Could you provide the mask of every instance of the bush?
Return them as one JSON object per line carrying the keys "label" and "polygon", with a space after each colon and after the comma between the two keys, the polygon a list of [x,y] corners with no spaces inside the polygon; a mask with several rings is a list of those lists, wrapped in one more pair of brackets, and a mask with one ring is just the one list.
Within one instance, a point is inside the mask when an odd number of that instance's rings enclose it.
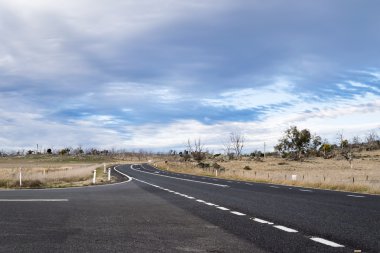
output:
{"label": "bush", "polygon": [[212,166],[214,169],[219,169],[222,167],[217,163],[213,163]]}
{"label": "bush", "polygon": [[253,169],[248,166],[246,166],[242,169],[247,170],[251,170]]}
{"label": "bush", "polygon": [[27,180],[23,182],[23,186],[25,187],[36,188],[40,188],[44,185],[43,184],[40,180]]}
{"label": "bush", "polygon": [[199,166],[201,168],[209,168],[210,166],[210,164],[201,162],[196,165]]}
{"label": "bush", "polygon": [[69,148],[65,148],[59,151],[60,156],[61,155],[68,155],[70,151],[70,149]]}

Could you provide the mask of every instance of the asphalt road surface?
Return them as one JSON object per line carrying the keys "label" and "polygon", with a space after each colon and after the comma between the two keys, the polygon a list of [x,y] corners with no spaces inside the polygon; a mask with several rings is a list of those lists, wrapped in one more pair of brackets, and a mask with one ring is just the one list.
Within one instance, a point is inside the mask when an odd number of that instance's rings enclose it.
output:
{"label": "asphalt road surface", "polygon": [[353,252],[358,249],[364,252],[380,252],[380,196],[338,192],[265,184],[250,183],[179,174],[159,170],[149,165],[119,165],[113,173],[123,182],[112,185],[65,189],[35,190],[16,190],[0,191],[0,252],[319,252]]}

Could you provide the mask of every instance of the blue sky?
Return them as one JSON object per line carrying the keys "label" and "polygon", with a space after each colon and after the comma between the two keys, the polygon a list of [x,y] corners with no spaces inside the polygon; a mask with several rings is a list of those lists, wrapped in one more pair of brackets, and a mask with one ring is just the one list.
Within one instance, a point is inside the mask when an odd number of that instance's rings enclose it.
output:
{"label": "blue sky", "polygon": [[144,0],[136,1],[122,0],[94,1],[0,0],[0,144],[2,149],[21,149],[39,146],[57,148],[72,146],[125,149],[145,149],[159,151],[184,148],[187,139],[201,138],[209,150],[219,151],[231,131],[243,133],[246,137],[246,152],[262,148],[264,141],[269,146],[274,145],[286,128],[293,125],[309,129],[335,143],[337,131],[343,131],[347,138],[362,136],[373,130],[380,131],[380,18],[378,14],[380,2],[348,0],[334,1],[274,1],[230,0],[208,1]]}

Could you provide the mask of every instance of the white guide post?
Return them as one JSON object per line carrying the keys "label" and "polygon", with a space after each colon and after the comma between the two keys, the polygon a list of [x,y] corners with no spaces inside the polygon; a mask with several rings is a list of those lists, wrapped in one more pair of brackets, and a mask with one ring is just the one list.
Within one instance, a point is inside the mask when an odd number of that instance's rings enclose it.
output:
{"label": "white guide post", "polygon": [[21,188],[22,185],[22,170],[20,167],[19,178],[19,184]]}
{"label": "white guide post", "polygon": [[104,169],[104,173],[106,173],[106,165],[107,164],[103,163]]}
{"label": "white guide post", "polygon": [[94,170],[93,179],[93,184],[97,183],[96,182],[96,170]]}
{"label": "white guide post", "polygon": [[108,171],[108,181],[112,180],[111,179],[111,168],[109,168]]}

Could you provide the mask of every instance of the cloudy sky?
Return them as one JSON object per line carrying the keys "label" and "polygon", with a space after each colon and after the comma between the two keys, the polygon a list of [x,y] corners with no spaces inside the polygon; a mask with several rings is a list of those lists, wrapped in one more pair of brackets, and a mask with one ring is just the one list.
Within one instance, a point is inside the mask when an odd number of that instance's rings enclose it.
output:
{"label": "cloudy sky", "polygon": [[335,142],[337,132],[342,130],[348,139],[355,135],[363,136],[370,130],[380,130],[380,2],[368,0],[275,1],[235,0],[141,0],[137,1],[127,0],[0,0],[0,149],[23,149],[37,146],[56,148],[71,146],[156,150],[183,149],[187,139],[200,138],[210,150],[219,150],[231,131],[246,135],[246,152],[262,148],[264,141],[269,146],[275,144],[283,131],[292,124],[309,130]]}

